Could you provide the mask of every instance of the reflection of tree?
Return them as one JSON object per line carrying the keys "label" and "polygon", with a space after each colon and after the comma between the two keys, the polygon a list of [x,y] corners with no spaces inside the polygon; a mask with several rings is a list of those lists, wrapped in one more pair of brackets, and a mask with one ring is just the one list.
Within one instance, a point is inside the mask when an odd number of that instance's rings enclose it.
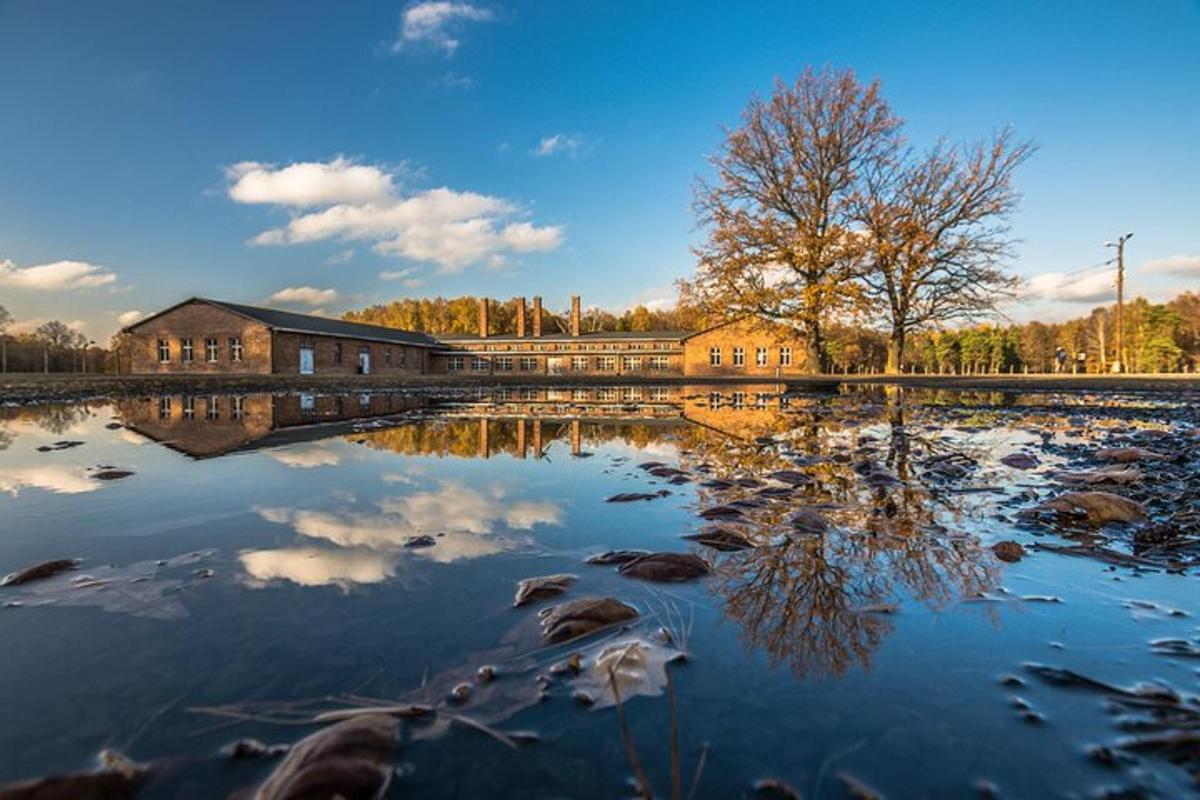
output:
{"label": "reflection of tree", "polygon": [[[10,420],[32,422],[49,433],[60,435],[91,417],[90,407],[84,404],[75,405],[50,404],[46,405],[27,406],[5,412],[2,418]],[[5,434],[0,434],[1,440]]]}
{"label": "reflection of tree", "polygon": [[719,565],[717,591],[724,598],[726,615],[740,625],[747,646],[764,648],[773,664],[785,663],[799,676],[840,675],[852,666],[869,666],[871,653],[892,630],[888,605],[906,595],[935,607],[991,586],[993,579],[991,568],[979,548],[966,539],[946,541],[929,535],[881,536],[838,530],[819,536],[794,537],[780,543],[732,555]]}

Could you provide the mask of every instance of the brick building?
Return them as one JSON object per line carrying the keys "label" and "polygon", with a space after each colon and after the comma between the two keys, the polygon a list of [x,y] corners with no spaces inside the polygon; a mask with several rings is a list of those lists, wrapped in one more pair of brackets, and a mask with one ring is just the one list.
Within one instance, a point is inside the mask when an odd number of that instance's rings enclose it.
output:
{"label": "brick building", "polygon": [[803,349],[787,329],[749,317],[726,322],[701,331],[582,332],[580,297],[574,296],[566,332],[543,333],[541,299],[535,296],[531,314],[521,297],[515,333],[492,333],[488,300],[480,300],[478,333],[440,336],[198,298],[193,298],[126,328],[131,368],[134,373],[374,374],[397,375],[438,374],[468,376],[571,376],[621,379],[667,377],[708,378],[785,378],[801,374]]}
{"label": "brick building", "polygon": [[211,374],[421,374],[429,371],[429,356],[439,343],[424,334],[377,326],[200,298],[192,298],[125,328],[132,373]]}

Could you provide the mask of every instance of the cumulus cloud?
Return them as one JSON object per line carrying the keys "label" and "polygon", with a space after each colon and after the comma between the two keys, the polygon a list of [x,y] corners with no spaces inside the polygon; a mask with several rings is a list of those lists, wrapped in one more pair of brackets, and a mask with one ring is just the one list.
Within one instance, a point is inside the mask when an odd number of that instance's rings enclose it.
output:
{"label": "cumulus cloud", "polygon": [[1061,273],[1045,273],[1034,276],[1028,281],[1027,290],[1030,299],[1058,301],[1076,303],[1089,303],[1109,301],[1115,298],[1115,286],[1113,273],[1105,271],[1088,275],[1078,276]]}
{"label": "cumulus cloud", "polygon": [[566,134],[561,133],[543,137],[536,146],[531,153],[538,157],[544,157],[561,154],[573,157],[581,152],[586,144],[586,140],[580,134]]}
{"label": "cumulus cloud", "polygon": [[338,265],[350,262],[354,256],[354,249],[345,249],[331,255],[325,262],[328,265]]}
{"label": "cumulus cloud", "polygon": [[403,496],[385,498],[378,503],[379,512],[365,513],[353,511],[336,512],[281,508],[262,508],[257,511],[264,520],[279,524],[287,524],[304,537],[324,540],[345,548],[364,548],[372,550],[394,550],[402,547],[410,537],[437,531],[437,545],[406,552],[443,563],[500,552],[513,544],[497,535],[501,528],[511,531],[528,531],[539,525],[559,525],[564,513],[558,504],[547,501],[511,501],[500,488],[480,490],[457,483],[445,483],[438,490],[417,492]]}
{"label": "cumulus cloud", "polygon": [[271,302],[301,304],[315,307],[325,303],[337,301],[339,295],[337,291],[331,288],[321,289],[309,286],[301,286],[297,287],[287,287],[276,292],[267,299]]}
{"label": "cumulus cloud", "polygon": [[301,445],[274,451],[268,454],[277,462],[291,468],[304,469],[310,469],[327,466],[334,466],[340,463],[341,459],[338,453],[325,446],[318,444],[314,445]]}
{"label": "cumulus cloud", "polygon": [[0,492],[18,496],[20,489],[28,487],[40,489],[59,494],[73,494],[91,492],[99,488],[99,483],[90,478],[82,467],[72,467],[56,465],[42,465],[44,466],[6,468],[0,469]]}
{"label": "cumulus cloud", "polygon": [[1142,266],[1140,271],[1188,277],[1200,277],[1200,255],[1177,255],[1172,257],[1146,262]]}
{"label": "cumulus cloud", "polygon": [[131,325],[141,319],[145,315],[139,310],[128,310],[117,314],[116,319],[117,323],[123,328]]}
{"label": "cumulus cloud", "polygon": [[[521,208],[504,198],[441,187],[402,196],[390,180],[382,194],[363,192],[352,198],[353,193],[322,184],[322,188],[255,190],[253,202],[269,202],[307,211],[296,211],[285,226],[266,230],[251,239],[250,244],[265,246],[294,245],[328,240],[373,242],[373,249],[379,254],[437,264],[442,272],[459,272],[473,263],[502,264],[506,254],[545,251],[558,247],[564,239],[561,226],[538,226],[521,219]],[[241,183],[240,179],[230,186],[230,196],[238,200],[234,193]],[[270,176],[288,172],[291,166],[270,172]]]}
{"label": "cumulus cloud", "polygon": [[408,6],[402,14],[400,34],[391,46],[392,52],[399,52],[407,45],[422,43],[431,45],[445,52],[447,56],[454,54],[462,42],[451,32],[465,22],[484,22],[492,19],[494,14],[488,9],[467,3],[437,0],[429,2],[418,2]]}
{"label": "cumulus cloud", "polygon": [[239,560],[256,588],[271,580],[286,580],[301,586],[316,586],[337,585],[347,589],[353,584],[377,583],[394,576],[395,566],[391,557],[377,552],[360,550],[336,550],[313,548],[242,551],[239,555]]}
{"label": "cumulus cloud", "polygon": [[117,275],[103,267],[86,262],[66,260],[26,267],[17,267],[13,260],[0,260],[0,286],[12,288],[35,290],[63,290],[100,287],[114,283],[117,279]]}
{"label": "cumulus cloud", "polygon": [[377,166],[362,165],[340,156],[327,163],[315,162],[298,162],[279,168],[262,162],[244,161],[227,168],[226,175],[229,182],[228,195],[236,202],[250,204],[273,204],[298,207],[309,207],[334,203],[361,203],[378,200],[391,196],[395,190],[393,174]]}

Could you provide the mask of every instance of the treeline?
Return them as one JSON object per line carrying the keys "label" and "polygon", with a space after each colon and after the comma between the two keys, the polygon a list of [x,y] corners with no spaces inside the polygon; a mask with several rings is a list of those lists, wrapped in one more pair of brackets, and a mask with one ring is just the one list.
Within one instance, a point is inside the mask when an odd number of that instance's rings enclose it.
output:
{"label": "treeline", "polygon": [[0,373],[17,372],[98,372],[115,371],[116,365],[109,351],[63,322],[57,320],[44,323],[32,332],[17,334],[7,333],[12,321],[11,313],[0,305]]}
{"label": "treeline", "polygon": [[[1061,369],[1068,372],[1109,373],[1117,359],[1115,347],[1116,305],[1095,308],[1086,316],[1060,323],[991,324],[916,333],[911,340],[902,365],[904,372],[937,374],[1048,373]],[[1186,292],[1164,304],[1153,304],[1140,297],[1125,305],[1123,359],[1127,373],[1196,372],[1200,367],[1200,292]],[[887,363],[888,339],[885,333],[865,327],[831,324],[827,346],[831,371],[841,373],[882,373]],[[1060,368],[1056,355],[1061,347],[1065,358]]]}
{"label": "treeline", "polygon": [[[461,296],[452,298],[405,298],[345,313],[344,320],[426,332],[432,334],[475,334],[479,332],[479,297]],[[584,332],[611,331],[691,330],[700,328],[699,311],[682,305],[668,310],[652,310],[640,305],[618,314],[593,308],[583,310],[580,327]],[[514,298],[506,301],[491,301],[489,308],[489,334],[515,333],[520,299]],[[553,311],[543,307],[541,324],[544,333],[565,333],[570,331],[569,310]],[[527,303],[527,332],[532,333],[532,306]]]}

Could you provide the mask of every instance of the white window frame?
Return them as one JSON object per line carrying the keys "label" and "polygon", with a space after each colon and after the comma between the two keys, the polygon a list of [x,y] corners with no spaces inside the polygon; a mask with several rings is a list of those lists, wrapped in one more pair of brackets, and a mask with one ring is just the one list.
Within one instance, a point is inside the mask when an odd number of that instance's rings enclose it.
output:
{"label": "white window frame", "polygon": [[642,371],[642,358],[639,356],[625,356],[623,359],[623,371],[629,372],[632,371]]}
{"label": "white window frame", "polygon": [[535,357],[526,357],[524,356],[519,358],[518,366],[520,371],[529,372],[537,371],[538,367],[538,359]]}
{"label": "white window frame", "polygon": [[230,337],[229,339],[230,361],[236,363],[241,362],[243,357],[243,345],[240,337]]}
{"label": "white window frame", "polygon": [[589,358],[585,356],[576,356],[571,358],[571,371],[586,371],[589,366]]}
{"label": "white window frame", "polygon": [[208,396],[206,407],[206,418],[209,420],[218,420],[220,415],[219,397],[215,395]]}
{"label": "white window frame", "polygon": [[464,367],[464,357],[460,355],[453,355],[448,357],[447,362],[447,370],[450,372],[455,372],[462,371]]}
{"label": "white window frame", "polygon": [[194,356],[194,352],[193,341],[191,337],[184,337],[180,339],[181,361],[183,363],[192,363]]}
{"label": "white window frame", "polygon": [[169,340],[165,338],[158,338],[158,353],[159,363],[170,363],[170,349]]}
{"label": "white window frame", "polygon": [[609,372],[616,370],[616,357],[612,356],[601,356],[597,358],[597,370]]}
{"label": "white window frame", "polygon": [[756,366],[761,367],[765,367],[769,365],[769,351],[767,347],[756,347]]}
{"label": "white window frame", "polygon": [[709,351],[710,367],[718,367],[722,366],[722,352],[720,347],[710,347]]}
{"label": "white window frame", "polygon": [[217,337],[206,337],[205,343],[206,355],[206,363],[217,363],[219,356],[219,346]]}
{"label": "white window frame", "polygon": [[745,367],[745,349],[742,347],[733,347],[733,366],[738,367]]}
{"label": "white window frame", "polygon": [[490,362],[487,358],[480,356],[473,356],[472,361],[472,371],[477,372],[484,372],[488,371]]}
{"label": "white window frame", "polygon": [[786,346],[780,346],[780,366],[784,367],[788,367],[792,366],[792,351],[790,347]]}
{"label": "white window frame", "polygon": [[193,420],[195,416],[195,397],[190,395],[185,395],[182,399],[182,418],[186,420]]}
{"label": "white window frame", "polygon": [[651,356],[649,360],[649,368],[653,371],[664,371],[670,369],[670,361],[668,356]]}
{"label": "white window frame", "polygon": [[513,372],[513,358],[510,356],[500,356],[495,359],[495,370],[502,372]]}

